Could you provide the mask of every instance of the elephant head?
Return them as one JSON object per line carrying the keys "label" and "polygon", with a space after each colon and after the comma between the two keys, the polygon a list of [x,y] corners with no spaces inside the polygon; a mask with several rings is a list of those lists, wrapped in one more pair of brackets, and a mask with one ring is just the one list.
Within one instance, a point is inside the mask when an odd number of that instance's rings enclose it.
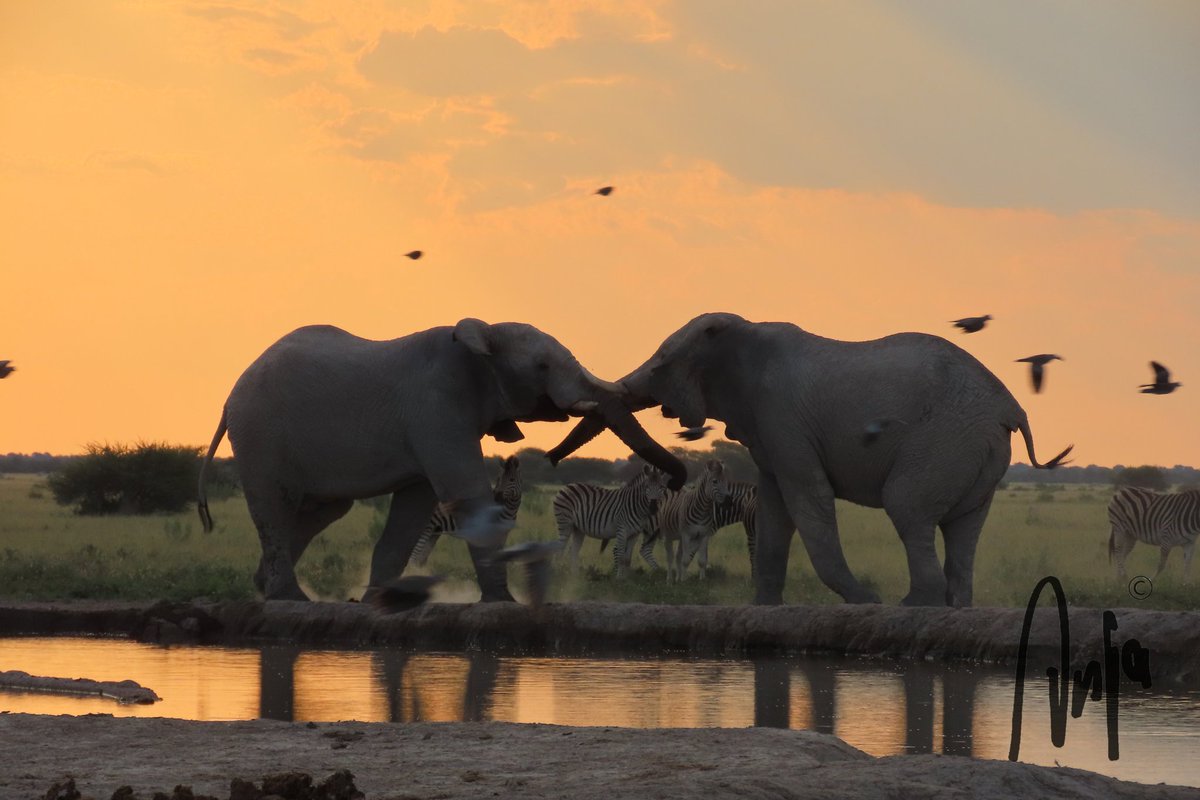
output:
{"label": "elephant head", "polygon": [[502,441],[516,441],[524,438],[515,423],[538,421],[564,421],[573,416],[586,416],[600,426],[596,433],[609,428],[628,446],[646,461],[670,475],[672,488],[681,487],[686,479],[686,469],[681,461],[652,439],[632,416],[623,386],[599,379],[586,370],[565,347],[552,337],[529,325],[518,323],[488,324],[476,319],[464,319],[455,326],[452,337],[484,366],[483,372],[492,383],[495,407],[488,411],[486,432]]}
{"label": "elephant head", "polygon": [[[703,389],[709,376],[711,356],[723,346],[721,333],[735,326],[748,324],[742,317],[727,313],[712,313],[699,316],[665,340],[650,359],[618,382],[624,391],[625,404],[631,412],[662,405],[662,414],[668,418],[678,418],[683,427],[701,426],[705,419],[716,416]],[[546,454],[553,464],[568,456],[604,430],[603,420],[588,416],[574,428],[565,440]],[[719,383],[719,375],[713,378]]]}

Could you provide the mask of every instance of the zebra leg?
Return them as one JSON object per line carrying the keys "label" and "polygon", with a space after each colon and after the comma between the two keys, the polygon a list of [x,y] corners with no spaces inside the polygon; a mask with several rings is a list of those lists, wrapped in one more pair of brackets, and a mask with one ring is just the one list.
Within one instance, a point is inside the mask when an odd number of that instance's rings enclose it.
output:
{"label": "zebra leg", "polygon": [[654,546],[655,540],[648,534],[644,534],[640,553],[644,561],[654,570],[658,570],[661,568],[655,559],[654,554]]}
{"label": "zebra leg", "polygon": [[703,536],[700,542],[699,562],[700,578],[706,578],[708,562],[708,550],[709,536]]}
{"label": "zebra leg", "polygon": [[1183,556],[1184,560],[1183,573],[1183,580],[1186,584],[1188,580],[1188,575],[1193,554],[1195,547],[1196,541],[1194,539],[1183,545]]}
{"label": "zebra leg", "polygon": [[663,538],[666,557],[666,562],[667,582],[671,583],[677,578],[677,566],[675,556],[675,543],[670,536],[664,535]]}
{"label": "zebra leg", "polygon": [[573,528],[560,534],[560,541],[565,538],[569,537],[569,557],[572,570],[575,572],[579,572],[579,555],[584,539],[584,533],[576,528]]}
{"label": "zebra leg", "polygon": [[1117,574],[1121,580],[1125,580],[1127,576],[1125,565],[1126,558],[1136,544],[1136,539],[1117,526],[1113,526],[1109,544],[1110,554],[1110,560],[1115,558]]}
{"label": "zebra leg", "polygon": [[424,566],[427,562],[440,537],[440,534],[425,530],[419,539],[413,551],[412,560],[417,566]]}
{"label": "zebra leg", "polygon": [[745,530],[747,547],[750,563],[750,574],[753,582],[756,578],[755,552],[756,548],[756,529],[752,518],[748,518],[743,521],[743,525]]}
{"label": "zebra leg", "polygon": [[1160,547],[1160,558],[1158,566],[1154,576],[1155,580],[1162,573],[1167,563],[1170,551],[1174,545],[1165,544]]}

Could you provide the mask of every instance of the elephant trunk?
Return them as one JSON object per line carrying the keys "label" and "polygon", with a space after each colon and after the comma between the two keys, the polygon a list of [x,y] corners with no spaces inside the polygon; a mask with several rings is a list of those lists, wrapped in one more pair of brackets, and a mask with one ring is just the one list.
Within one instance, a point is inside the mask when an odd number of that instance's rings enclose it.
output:
{"label": "elephant trunk", "polygon": [[[586,415],[559,445],[547,452],[547,458],[555,465],[593,439],[607,428],[612,430],[627,446],[648,463],[670,475],[669,487],[677,491],[686,480],[686,468],[680,460],[651,438],[633,416],[633,412],[657,405],[653,400],[630,391],[629,379],[636,379],[637,372],[615,384],[607,384],[604,388],[617,390],[603,392],[597,408]],[[640,386],[642,382],[637,380],[634,386]]]}

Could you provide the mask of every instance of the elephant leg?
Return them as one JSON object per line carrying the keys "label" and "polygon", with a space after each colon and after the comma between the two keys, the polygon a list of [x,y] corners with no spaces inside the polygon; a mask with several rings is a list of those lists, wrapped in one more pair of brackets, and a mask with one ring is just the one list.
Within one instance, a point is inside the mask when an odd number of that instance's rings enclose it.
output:
{"label": "elephant leg", "polygon": [[296,580],[293,555],[293,540],[296,535],[297,505],[289,501],[288,495],[281,491],[261,490],[247,486],[244,490],[246,501],[253,522],[258,532],[262,551],[260,562],[255,577],[255,584],[268,600],[309,600]]}
{"label": "elephant leg", "polygon": [[[424,530],[437,503],[437,498],[430,484],[425,481],[419,481],[393,493],[385,526],[373,552],[369,582],[371,587],[380,587],[401,576],[421,534]],[[370,588],[364,600],[373,593]]]}
{"label": "elephant leg", "polygon": [[781,605],[792,535],[795,529],[774,477],[765,473],[760,473],[757,496],[759,505],[758,516],[758,529],[763,535],[757,539],[754,568],[756,590],[755,603],[761,605]]}
{"label": "elephant leg", "polygon": [[475,568],[477,577],[481,590],[481,602],[515,602],[515,598],[511,594],[507,586],[507,562],[493,562],[490,557],[496,550],[482,547],[469,543],[468,549]]}
{"label": "elephant leg", "polygon": [[[850,571],[839,540],[832,487],[828,483],[818,484],[810,481],[805,483],[780,486],[780,492],[817,574],[824,584],[849,603],[876,603],[880,601],[878,595],[860,584]],[[760,557],[759,562],[760,570],[767,561]]]}
{"label": "elephant leg", "polygon": [[990,508],[991,500],[990,496],[983,506],[948,522],[941,522],[945,552],[944,574],[946,581],[945,604],[952,607],[971,607],[973,600],[973,581],[974,559],[979,537]]}
{"label": "elephant leg", "polygon": [[888,512],[905,548],[910,575],[910,591],[900,603],[906,606],[945,606],[947,595],[947,580],[937,556],[935,540],[935,523],[918,518]]}

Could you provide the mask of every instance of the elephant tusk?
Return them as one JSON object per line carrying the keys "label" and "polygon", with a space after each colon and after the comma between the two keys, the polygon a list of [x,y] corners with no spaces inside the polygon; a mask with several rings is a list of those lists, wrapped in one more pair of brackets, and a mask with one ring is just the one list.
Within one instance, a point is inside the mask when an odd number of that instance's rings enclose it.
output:
{"label": "elephant tusk", "polygon": [[594,412],[600,405],[598,401],[588,400],[581,400],[572,405],[569,410],[575,413],[584,414]]}

